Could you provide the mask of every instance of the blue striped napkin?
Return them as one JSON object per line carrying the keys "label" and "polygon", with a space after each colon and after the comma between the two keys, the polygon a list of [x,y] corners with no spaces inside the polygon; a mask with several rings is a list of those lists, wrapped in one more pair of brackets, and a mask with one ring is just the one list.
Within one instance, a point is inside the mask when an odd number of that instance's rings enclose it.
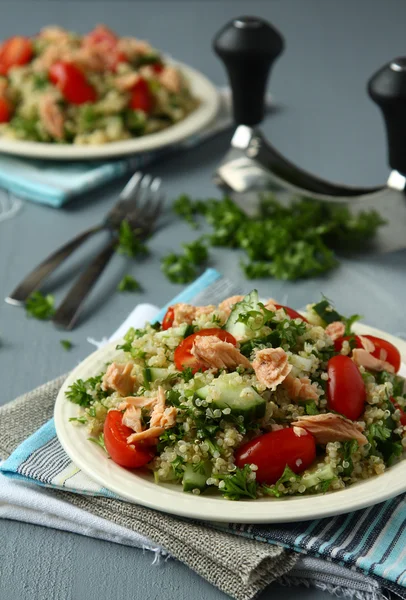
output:
{"label": "blue striped napkin", "polygon": [[[32,160],[4,154],[0,154],[0,186],[14,194],[25,199],[59,208],[76,196],[92,190],[117,178],[144,168],[148,165],[171,153],[191,148],[199,144],[232,126],[233,122],[231,106],[231,97],[228,88],[219,88],[220,102],[219,111],[214,121],[200,132],[173,146],[160,150],[109,161],[87,161],[83,162],[75,161],[67,163],[62,161]],[[271,103],[268,96],[267,104]]]}
{"label": "blue striped napkin", "polygon": [[[384,587],[406,600],[406,495],[402,494],[394,499],[364,510],[331,518],[304,522],[270,525],[214,524],[209,525],[237,535],[272,544],[278,544],[305,555],[325,560],[333,572],[337,566],[345,567],[351,571],[362,573],[376,580]],[[1,473],[12,479],[35,483],[44,486],[82,494],[118,498],[114,494],[91,480],[72,463],[61,447],[56,436],[52,419],[18,447],[0,468]],[[209,269],[197,280],[182,292],[158,313],[156,319],[161,321],[169,304],[176,302],[207,302],[208,297],[215,303],[236,292],[234,286],[213,269]]]}

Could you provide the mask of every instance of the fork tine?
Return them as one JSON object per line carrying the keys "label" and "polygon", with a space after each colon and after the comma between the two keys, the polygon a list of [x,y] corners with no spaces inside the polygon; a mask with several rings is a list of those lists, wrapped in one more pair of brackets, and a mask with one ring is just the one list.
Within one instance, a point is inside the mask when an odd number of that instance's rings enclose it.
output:
{"label": "fork tine", "polygon": [[143,174],[138,170],[130,179],[120,194],[120,200],[130,201],[135,200],[138,194],[138,190],[143,180]]}

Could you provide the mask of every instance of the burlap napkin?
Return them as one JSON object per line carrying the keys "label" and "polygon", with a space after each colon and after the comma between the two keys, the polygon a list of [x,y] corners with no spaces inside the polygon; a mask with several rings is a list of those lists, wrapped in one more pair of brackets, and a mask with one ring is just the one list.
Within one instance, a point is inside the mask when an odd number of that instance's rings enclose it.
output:
{"label": "burlap napkin", "polygon": [[[174,557],[178,559],[225,593],[239,600],[250,600],[270,583],[290,571],[297,559],[296,555],[280,547],[239,537],[210,528],[208,525],[172,517],[165,514],[118,500],[82,496],[68,492],[55,491],[53,493],[80,508],[144,535],[163,547]],[[34,432],[52,417],[55,399],[65,377],[65,375],[22,396],[10,403],[0,408],[0,457],[6,459],[22,441]]]}

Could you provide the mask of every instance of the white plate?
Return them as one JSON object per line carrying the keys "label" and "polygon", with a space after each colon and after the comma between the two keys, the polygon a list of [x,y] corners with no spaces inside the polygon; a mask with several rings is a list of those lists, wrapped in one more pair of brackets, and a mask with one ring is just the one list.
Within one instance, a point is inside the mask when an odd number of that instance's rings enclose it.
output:
{"label": "white plate", "polygon": [[161,131],[136,138],[93,146],[89,145],[64,145],[34,142],[4,139],[0,139],[0,152],[8,154],[40,159],[63,160],[93,160],[117,157],[160,149],[166,146],[177,143],[193,135],[208,125],[215,117],[219,108],[219,94],[215,86],[202,74],[196,70],[182,63],[169,61],[180,69],[187,79],[192,92],[201,102],[197,109],[180,122]]}
{"label": "white plate", "polygon": [[[387,470],[384,474],[353,485],[341,491],[318,495],[279,499],[267,498],[257,500],[232,502],[216,496],[199,496],[183,493],[181,487],[173,484],[155,484],[151,475],[127,470],[115,464],[112,460],[108,459],[102,449],[88,441],[85,428],[73,426],[69,421],[70,417],[78,416],[78,407],[65,399],[65,390],[78,378],[84,379],[96,375],[102,371],[107,361],[111,360],[115,353],[116,341],[92,354],[75,369],[66,380],[57,397],[54,416],[57,434],[61,444],[74,463],[95,481],[129,501],[168,513],[202,520],[243,523],[268,523],[298,521],[321,518],[353,511],[379,503],[406,491],[406,459]],[[374,335],[387,339],[397,346],[402,354],[403,360],[401,375],[406,376],[406,342],[380,331],[364,325],[357,325],[354,329],[357,333]]]}

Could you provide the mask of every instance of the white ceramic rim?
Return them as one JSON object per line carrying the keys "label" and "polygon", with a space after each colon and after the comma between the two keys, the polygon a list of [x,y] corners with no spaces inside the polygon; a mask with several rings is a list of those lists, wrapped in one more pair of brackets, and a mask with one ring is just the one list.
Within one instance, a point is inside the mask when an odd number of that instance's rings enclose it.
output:
{"label": "white ceramic rim", "polygon": [[0,152],[13,155],[39,159],[60,160],[94,160],[112,158],[158,150],[177,143],[197,133],[214,120],[218,112],[220,100],[218,90],[203,74],[189,66],[180,62],[167,59],[170,63],[175,64],[182,72],[188,80],[192,92],[201,102],[200,106],[183,120],[164,130],[137,138],[108,143],[99,146],[63,145],[15,140],[0,138]]}
{"label": "white ceramic rim", "polygon": [[[232,502],[216,496],[195,495],[183,493],[181,486],[172,484],[155,484],[151,475],[144,473],[136,474],[117,465],[107,458],[102,449],[88,441],[85,428],[69,424],[69,418],[78,415],[78,407],[65,399],[65,391],[78,378],[84,379],[97,374],[102,370],[106,362],[114,356],[116,341],[95,352],[74,369],[65,381],[57,397],[54,414],[56,431],[61,444],[74,463],[86,474],[101,485],[128,501],[179,516],[211,521],[243,523],[265,523],[288,522],[316,519],[350,512],[383,502],[406,491],[406,460],[401,461],[387,470],[384,474],[353,485],[341,491],[318,495],[278,499],[266,498],[256,500]],[[401,375],[406,376],[406,342],[369,326],[358,324],[353,328],[357,333],[374,335],[386,339],[396,345],[403,356]]]}

